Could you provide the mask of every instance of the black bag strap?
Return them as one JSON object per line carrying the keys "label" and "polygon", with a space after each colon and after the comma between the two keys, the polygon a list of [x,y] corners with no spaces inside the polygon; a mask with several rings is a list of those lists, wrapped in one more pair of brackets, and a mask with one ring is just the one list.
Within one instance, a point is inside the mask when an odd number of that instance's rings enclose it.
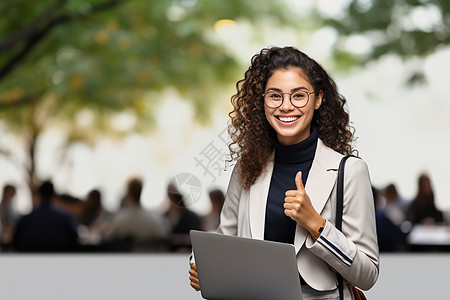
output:
{"label": "black bag strap", "polygon": [[[342,231],[342,222],[343,208],[344,176],[345,164],[348,158],[355,156],[351,155],[347,155],[342,158],[338,168],[337,187],[337,191],[336,212],[335,227],[340,231]],[[341,274],[337,273],[337,277],[339,294],[339,299],[343,300],[343,278]]]}
{"label": "black bag strap", "polygon": [[335,227],[340,231],[342,231],[342,225],[343,203],[344,181],[344,174],[345,164],[348,158],[353,157],[355,156],[351,155],[347,155],[342,158],[340,164],[339,163],[337,182],[337,197],[336,210],[336,214]]}

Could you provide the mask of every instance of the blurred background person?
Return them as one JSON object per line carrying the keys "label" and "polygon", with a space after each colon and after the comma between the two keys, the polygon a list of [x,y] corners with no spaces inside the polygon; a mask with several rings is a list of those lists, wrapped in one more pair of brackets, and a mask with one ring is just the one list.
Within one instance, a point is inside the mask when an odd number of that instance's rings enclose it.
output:
{"label": "blurred background person", "polygon": [[378,246],[380,252],[402,252],[408,250],[407,241],[407,237],[408,233],[402,231],[401,227],[393,222],[387,215],[384,209],[380,209],[379,204],[383,202],[380,198],[382,198],[378,189],[372,186],[372,190],[375,206],[375,211],[376,223]]}
{"label": "blurred background person", "polygon": [[61,211],[63,211],[74,217],[79,223],[83,206],[83,201],[79,198],[72,195],[68,193],[63,193],[61,194],[55,194],[52,202],[55,208]]}
{"label": "blurred background person", "polygon": [[143,251],[159,251],[166,250],[167,227],[165,226],[163,216],[154,211],[144,209],[141,205],[141,194],[143,186],[143,181],[139,178],[131,178],[127,184],[127,189],[124,201],[124,205],[113,218],[112,229],[109,238],[116,246],[115,250],[140,252]]}
{"label": "blurred background person", "polygon": [[222,207],[224,203],[225,197],[224,193],[219,189],[213,189],[209,191],[209,197],[211,205],[211,209],[209,213],[203,217],[202,222],[202,229],[205,231],[215,231],[218,227],[220,220],[220,215]]}
{"label": "blurred background person", "polygon": [[16,186],[9,184],[4,185],[0,206],[0,243],[2,252],[8,249],[12,241],[12,238],[16,224],[19,214],[15,210],[13,206],[14,201],[16,194]]}
{"label": "blurred background person", "polygon": [[170,227],[171,237],[171,251],[178,252],[191,252],[191,247],[189,232],[191,230],[202,230],[202,224],[200,216],[191,210],[187,208],[184,199],[184,197],[175,184],[171,182],[167,188],[167,194],[169,201],[169,208],[165,215],[168,221]]}
{"label": "blurred background person", "polygon": [[391,183],[386,187],[382,193],[382,203],[380,207],[385,213],[388,218],[395,224],[399,227],[405,220],[406,216],[406,212],[409,203],[403,198],[399,194],[395,185],[395,184]]}
{"label": "blurred background person", "polygon": [[102,195],[99,189],[93,189],[87,194],[86,199],[83,204],[80,220],[80,237],[83,244],[99,245],[103,242],[105,238],[112,230],[112,224],[113,214],[104,208],[102,202]]}
{"label": "blurred background person", "polygon": [[438,223],[442,223],[444,220],[443,214],[435,205],[435,200],[430,177],[426,174],[421,174],[418,179],[418,191],[416,196],[409,206],[407,213],[407,218],[414,224],[419,224],[432,225]]}
{"label": "blurred background person", "polygon": [[78,235],[77,228],[78,224],[75,218],[69,214],[56,208],[53,204],[55,195],[53,185],[51,181],[44,181],[38,189],[38,198],[39,204],[31,213],[20,218],[15,231],[13,241],[14,248],[18,251],[35,252],[65,252],[78,250]]}

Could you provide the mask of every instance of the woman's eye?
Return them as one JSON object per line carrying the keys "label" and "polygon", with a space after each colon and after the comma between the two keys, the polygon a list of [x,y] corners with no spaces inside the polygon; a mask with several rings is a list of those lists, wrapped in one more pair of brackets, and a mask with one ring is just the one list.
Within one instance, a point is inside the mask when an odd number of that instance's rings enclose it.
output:
{"label": "woman's eye", "polygon": [[303,92],[298,92],[300,93],[294,93],[292,96],[293,99],[302,99],[306,97],[307,95],[307,94]]}
{"label": "woman's eye", "polygon": [[270,95],[271,98],[276,99],[281,99],[282,97],[280,94],[274,93]]}

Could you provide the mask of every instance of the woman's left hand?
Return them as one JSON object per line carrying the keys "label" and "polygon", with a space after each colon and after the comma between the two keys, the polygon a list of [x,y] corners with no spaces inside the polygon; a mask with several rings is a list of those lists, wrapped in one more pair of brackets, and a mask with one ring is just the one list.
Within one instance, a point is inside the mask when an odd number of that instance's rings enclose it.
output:
{"label": "woman's left hand", "polygon": [[323,220],[319,213],[315,210],[305,189],[302,180],[302,173],[300,170],[295,177],[295,181],[297,189],[295,190],[288,190],[285,194],[284,213],[289,217],[295,221],[301,226],[310,232],[310,234],[315,234],[318,230],[322,224]]}

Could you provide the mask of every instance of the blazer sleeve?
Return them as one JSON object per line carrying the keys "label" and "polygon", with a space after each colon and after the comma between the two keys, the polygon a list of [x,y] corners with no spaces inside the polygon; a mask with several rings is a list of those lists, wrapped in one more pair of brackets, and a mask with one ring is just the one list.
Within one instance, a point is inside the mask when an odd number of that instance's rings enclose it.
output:
{"label": "blazer sleeve", "polygon": [[233,170],[232,174],[230,178],[226,194],[224,203],[221,211],[220,218],[220,223],[217,232],[222,234],[231,235],[237,235],[238,215],[239,204],[242,188],[239,178],[239,170],[240,166],[239,161]]}
{"label": "blazer sleeve", "polygon": [[[349,159],[346,165],[344,181],[344,200],[342,226],[342,233],[328,219],[324,229],[316,242],[309,236],[306,242],[307,248],[325,261],[329,266],[342,275],[344,279],[364,290],[370,289],[375,283],[379,274],[379,255],[377,239],[375,215],[375,209],[370,179],[367,165],[360,159]],[[332,205],[336,205],[336,201],[331,201]],[[335,208],[331,210],[335,213]]]}

